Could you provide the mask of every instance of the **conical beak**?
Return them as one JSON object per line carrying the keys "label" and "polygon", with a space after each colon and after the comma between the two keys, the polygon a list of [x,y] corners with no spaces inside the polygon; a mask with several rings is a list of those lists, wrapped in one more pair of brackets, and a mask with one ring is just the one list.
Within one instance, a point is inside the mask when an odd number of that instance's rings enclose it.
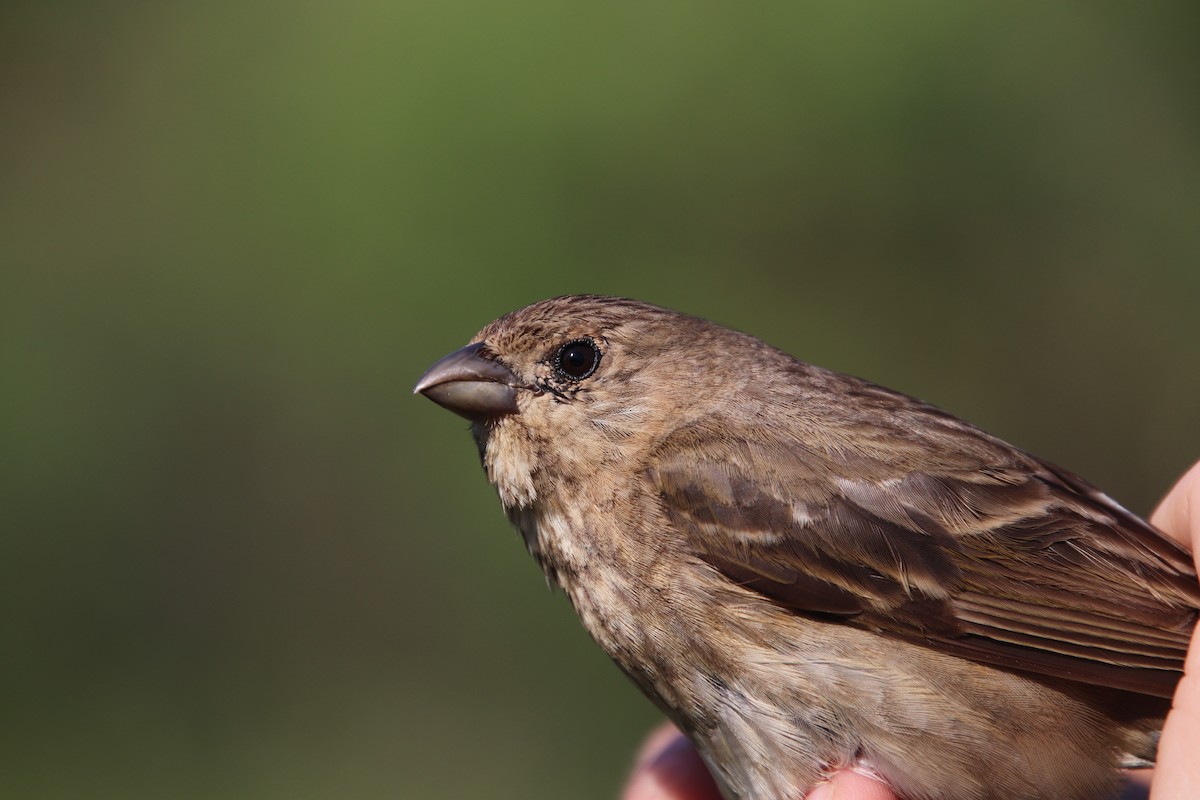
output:
{"label": "conical beak", "polygon": [[516,399],[520,384],[515,375],[506,367],[481,355],[484,343],[476,343],[462,348],[440,359],[422,376],[414,390],[436,403],[468,419],[475,421],[519,412]]}

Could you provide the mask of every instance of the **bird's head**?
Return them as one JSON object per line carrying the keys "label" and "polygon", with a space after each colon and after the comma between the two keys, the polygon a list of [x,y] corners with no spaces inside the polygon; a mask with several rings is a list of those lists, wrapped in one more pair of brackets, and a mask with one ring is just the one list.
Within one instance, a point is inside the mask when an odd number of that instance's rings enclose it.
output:
{"label": "bird's head", "polygon": [[436,362],[421,379],[414,390],[469,420],[490,474],[495,470],[491,460],[530,461],[528,469],[580,474],[603,469],[609,460],[635,458],[659,436],[698,416],[723,391],[750,380],[751,375],[711,369],[713,356],[734,355],[739,363],[755,363],[730,349],[765,348],[759,341],[697,318],[636,301],[601,296],[567,296],[539,302],[499,318],[479,332],[467,346]]}

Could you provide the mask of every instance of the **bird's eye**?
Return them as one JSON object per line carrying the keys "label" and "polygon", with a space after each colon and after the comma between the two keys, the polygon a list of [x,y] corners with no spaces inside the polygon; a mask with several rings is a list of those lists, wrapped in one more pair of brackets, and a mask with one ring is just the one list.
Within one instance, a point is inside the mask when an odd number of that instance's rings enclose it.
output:
{"label": "bird's eye", "polygon": [[560,348],[555,359],[555,370],[569,380],[578,381],[590,376],[598,366],[601,355],[596,345],[589,338],[570,342]]}

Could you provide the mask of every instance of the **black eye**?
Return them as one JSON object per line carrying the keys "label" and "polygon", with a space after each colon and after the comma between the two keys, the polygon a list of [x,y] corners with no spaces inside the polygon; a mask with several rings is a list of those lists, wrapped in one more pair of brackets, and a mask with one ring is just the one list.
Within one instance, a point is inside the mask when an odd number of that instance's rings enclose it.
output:
{"label": "black eye", "polygon": [[576,381],[584,379],[593,373],[598,366],[601,354],[595,344],[590,340],[585,339],[570,342],[560,348],[555,359],[555,369],[565,378]]}

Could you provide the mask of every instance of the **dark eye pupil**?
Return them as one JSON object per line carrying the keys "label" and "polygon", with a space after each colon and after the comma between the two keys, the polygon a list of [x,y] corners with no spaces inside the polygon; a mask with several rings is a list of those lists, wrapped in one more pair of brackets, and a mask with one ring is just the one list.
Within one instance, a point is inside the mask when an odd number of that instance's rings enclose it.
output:
{"label": "dark eye pupil", "polygon": [[568,344],[560,351],[558,359],[558,368],[564,375],[577,380],[589,376],[598,364],[599,353],[596,348],[591,342],[582,341]]}

